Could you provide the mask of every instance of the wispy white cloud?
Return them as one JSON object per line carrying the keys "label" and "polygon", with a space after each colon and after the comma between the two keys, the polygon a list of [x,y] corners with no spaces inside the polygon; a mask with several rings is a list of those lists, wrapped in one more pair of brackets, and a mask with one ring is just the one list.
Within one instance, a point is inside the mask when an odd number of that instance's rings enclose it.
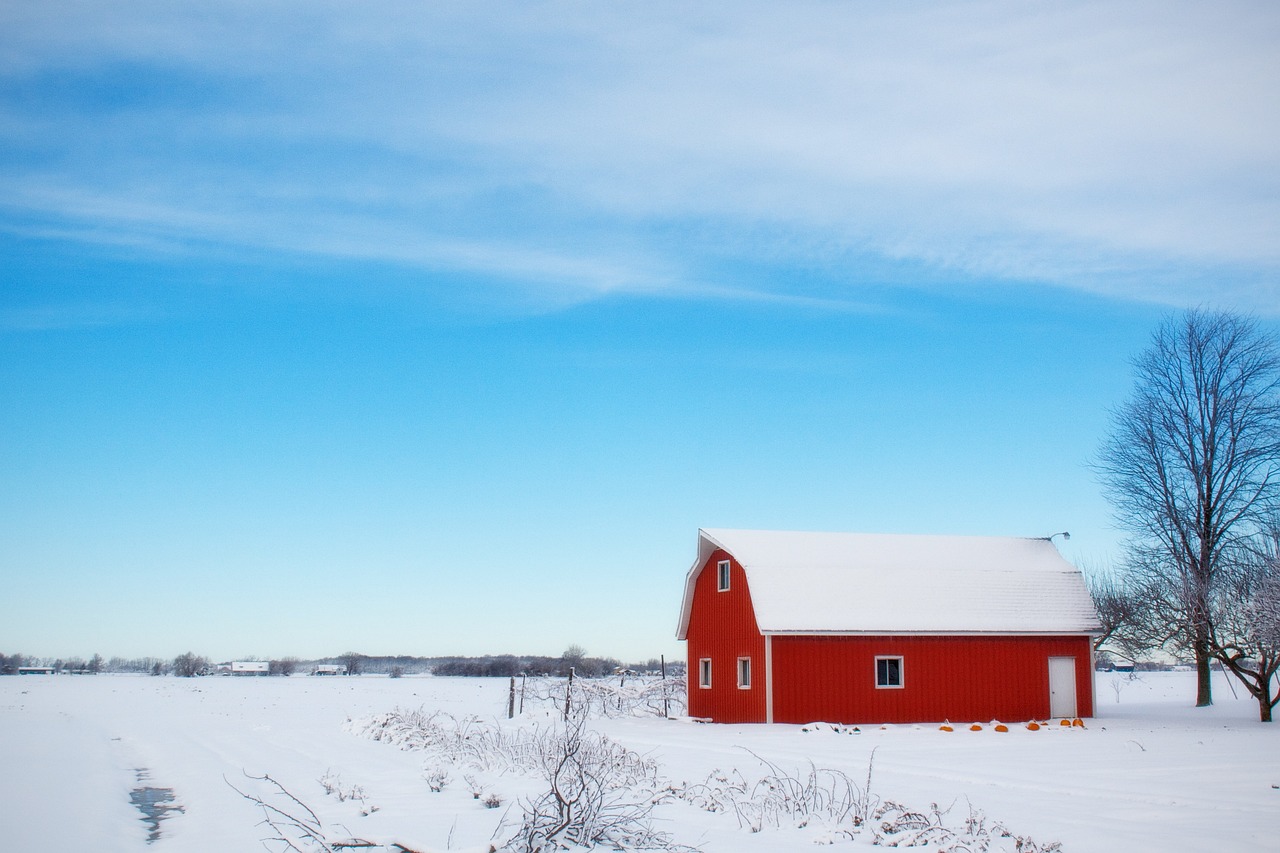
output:
{"label": "wispy white cloud", "polygon": [[0,309],[0,329],[25,332],[81,329],[156,321],[164,316],[160,311],[131,305],[76,303]]}
{"label": "wispy white cloud", "polygon": [[[68,12],[57,3],[8,6],[0,71],[11,86],[36,94],[0,112],[0,139],[10,147],[6,222],[12,227],[28,215],[183,241],[228,242],[490,275],[545,294],[550,304],[624,291],[812,298],[779,284],[713,278],[725,259],[784,261],[813,271],[899,261],[966,279],[1041,282],[1122,297],[1179,302],[1226,301],[1266,311],[1280,304],[1280,143],[1280,13],[1267,4],[1085,3],[1048,7],[976,2],[875,7],[827,3],[775,5],[513,4],[499,13],[469,4],[385,4],[357,9],[339,4],[224,4],[196,13],[165,3],[123,3]],[[77,90],[97,79],[110,91]]]}

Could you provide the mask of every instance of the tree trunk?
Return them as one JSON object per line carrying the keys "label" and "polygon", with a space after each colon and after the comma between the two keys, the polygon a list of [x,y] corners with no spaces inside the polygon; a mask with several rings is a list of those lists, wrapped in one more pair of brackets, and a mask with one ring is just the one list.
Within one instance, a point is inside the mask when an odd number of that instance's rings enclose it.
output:
{"label": "tree trunk", "polygon": [[1260,722],[1267,723],[1272,722],[1274,700],[1272,690],[1273,676],[1269,671],[1268,662],[1265,658],[1260,662],[1259,669],[1260,675],[1264,677],[1259,679],[1259,689],[1257,693],[1260,709]]}
{"label": "tree trunk", "polygon": [[1202,629],[1197,629],[1197,635],[1195,643],[1195,652],[1197,676],[1197,692],[1196,707],[1212,706],[1211,667],[1212,657],[1210,653],[1208,638],[1203,635]]}

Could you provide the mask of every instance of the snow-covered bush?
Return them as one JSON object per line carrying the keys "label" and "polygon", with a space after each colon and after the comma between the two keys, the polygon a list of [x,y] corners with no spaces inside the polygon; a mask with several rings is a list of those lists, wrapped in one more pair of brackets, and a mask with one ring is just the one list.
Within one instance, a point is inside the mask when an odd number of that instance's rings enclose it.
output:
{"label": "snow-covered bush", "polygon": [[931,803],[928,811],[918,811],[891,801],[886,801],[876,809],[871,827],[873,845],[885,847],[926,847],[938,853],[982,853],[986,851],[1008,851],[1012,853],[1056,853],[1061,850],[1061,845],[1055,842],[1042,845],[1028,837],[1015,835],[1002,825],[988,820],[983,812],[970,807],[968,814],[958,825],[949,824],[947,818],[952,808],[942,809],[935,803]]}
{"label": "snow-covered bush", "polygon": [[[255,776],[246,773],[241,787],[226,779],[229,786],[247,800],[260,808],[263,815],[262,824],[269,834],[262,839],[263,846],[274,853],[334,853],[355,849],[393,853],[412,853],[409,848],[393,840],[380,841],[354,837],[342,831],[325,826],[312,808],[269,775]],[[329,772],[320,781],[332,794],[343,790],[339,780]],[[363,805],[363,792],[359,798]]]}
{"label": "snow-covered bush", "polygon": [[667,716],[683,716],[687,709],[687,692],[685,679],[681,677],[614,676],[601,678],[530,678],[522,686],[522,705],[549,707],[563,715],[566,710],[583,709],[588,717]]}
{"label": "snow-covered bush", "polygon": [[474,716],[457,718],[447,713],[397,709],[389,712],[346,722],[346,729],[354,734],[394,745],[404,750],[426,752],[430,763],[438,765],[442,763],[483,770],[527,772],[536,764],[530,734],[522,729],[510,729],[484,722]]}
{"label": "snow-covered bush", "polygon": [[[507,728],[472,717],[458,719],[442,712],[396,711],[348,723],[349,731],[406,749],[426,752],[428,785],[435,791],[442,790],[449,777],[447,766],[459,768],[477,800],[485,787],[479,772],[514,773],[541,778],[547,784],[546,792],[521,800],[519,819],[509,827],[513,832],[500,849],[509,853],[533,853],[601,844],[617,849],[682,850],[666,834],[655,831],[648,820],[655,805],[670,797],[671,787],[660,775],[657,763],[586,727],[588,709],[584,702],[564,720],[529,727]],[[495,809],[501,798],[492,793],[485,804]]]}
{"label": "snow-covered bush", "polygon": [[367,816],[378,810],[377,806],[368,804],[366,792],[363,787],[357,784],[343,785],[340,775],[335,773],[330,768],[321,778],[317,780],[326,793],[337,798],[339,802],[354,801],[358,802],[361,814]]}
{"label": "snow-covered bush", "polygon": [[852,838],[870,818],[879,801],[870,791],[872,765],[869,761],[866,783],[860,786],[842,771],[818,768],[811,763],[806,774],[795,775],[785,772],[777,765],[756,756],[767,772],[751,783],[736,770],[729,774],[716,771],[701,783],[672,790],[679,798],[695,806],[711,812],[734,812],[740,826],[754,832],[787,826],[798,828],[813,826],[826,829],[829,837]]}
{"label": "snow-covered bush", "polygon": [[756,755],[766,771],[757,780],[749,781],[738,771],[712,773],[704,782],[671,789],[675,797],[709,812],[734,812],[740,826],[754,832],[785,828],[818,830],[815,840],[827,844],[868,836],[871,845],[885,847],[927,847],[931,853],[1053,853],[1060,850],[1059,843],[1040,844],[1028,837],[1016,835],[999,823],[989,822],[984,813],[970,808],[967,816],[957,824],[948,821],[949,810],[932,803],[928,810],[917,810],[875,795],[871,790],[874,750],[862,785],[841,771],[809,765],[808,770],[793,774]]}
{"label": "snow-covered bush", "polygon": [[[653,760],[620,745],[585,725],[594,705],[585,701],[571,706],[568,718],[562,720],[563,710],[538,725],[515,727],[437,712],[397,711],[347,723],[350,731],[427,755],[427,775],[446,779],[449,766],[461,772],[476,800],[488,790],[491,780],[509,772],[545,781],[545,791],[518,800],[519,816],[505,827],[512,833],[497,849],[505,853],[547,853],[574,848],[604,847],[621,850],[689,850],[654,828],[651,819],[655,807],[674,799],[713,813],[734,814],[740,827],[756,833],[770,829],[808,829],[815,841],[829,843],[856,839],[881,847],[926,847],[933,853],[1051,853],[1060,849],[1056,843],[1044,844],[1015,834],[971,807],[964,818],[952,821],[949,808],[914,809],[872,793],[873,750],[865,779],[855,780],[844,772],[812,765],[794,774],[756,755],[765,772],[750,780],[739,771],[713,773],[699,784],[671,783]],[[490,793],[495,808],[503,799]]]}
{"label": "snow-covered bush", "polygon": [[546,792],[523,802],[520,824],[500,849],[509,853],[542,853],[574,847],[592,848],[599,845],[618,850],[664,850],[689,849],[676,847],[668,834],[655,830],[650,819],[653,808],[669,796],[669,788],[662,782],[656,763],[614,742],[602,734],[585,728],[585,713],[572,714],[564,726],[537,731],[536,742],[539,773],[549,786]]}

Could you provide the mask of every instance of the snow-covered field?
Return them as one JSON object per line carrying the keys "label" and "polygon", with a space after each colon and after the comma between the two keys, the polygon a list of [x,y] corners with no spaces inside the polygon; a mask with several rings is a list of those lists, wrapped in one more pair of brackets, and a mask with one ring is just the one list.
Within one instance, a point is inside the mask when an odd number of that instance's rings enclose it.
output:
{"label": "snow-covered field", "polygon": [[[423,851],[486,851],[503,816],[518,817],[519,799],[538,790],[537,780],[513,776],[486,780],[504,805],[491,809],[474,797],[458,771],[443,792],[433,794],[423,773],[424,755],[353,734],[346,722],[401,708],[475,715],[505,727],[506,680],[431,678],[154,678],[139,676],[22,676],[0,678],[0,849],[7,851],[193,851],[215,853],[262,850],[262,812],[227,784],[258,790],[243,774],[269,774],[310,806],[333,834],[395,840]],[[1194,710],[1192,674],[1167,672],[1124,684],[1117,703],[1109,675],[1098,675],[1099,715],[1084,728],[970,732],[965,725],[948,734],[933,726],[863,727],[858,734],[793,726],[721,726],[648,718],[593,720],[589,725],[656,761],[663,775],[676,784],[702,782],[711,772],[738,770],[748,779],[762,775],[761,757],[804,776],[812,762],[864,782],[874,748],[873,794],[926,810],[935,801],[961,820],[973,808],[1042,844],[1061,841],[1064,851],[1276,851],[1280,793],[1280,726],[1257,723],[1256,704],[1217,678],[1214,708]],[[710,813],[679,801],[660,806],[654,816],[673,839],[711,853],[810,849],[817,834],[789,826],[751,833],[730,813]],[[181,812],[170,812],[153,843],[129,792],[142,785],[172,789]],[[513,725],[547,727],[553,718],[528,709]],[[364,798],[339,800],[337,792],[358,786]],[[864,837],[837,846],[872,850]]]}

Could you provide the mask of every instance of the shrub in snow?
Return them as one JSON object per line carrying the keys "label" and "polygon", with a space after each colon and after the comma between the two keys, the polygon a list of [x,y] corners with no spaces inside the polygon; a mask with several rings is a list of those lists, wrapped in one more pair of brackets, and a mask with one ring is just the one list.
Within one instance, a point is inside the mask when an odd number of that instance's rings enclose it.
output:
{"label": "shrub in snow", "polygon": [[326,794],[336,797],[341,803],[349,800],[358,802],[362,815],[366,816],[378,810],[378,806],[372,806],[367,803],[367,797],[363,787],[357,784],[346,786],[342,784],[341,777],[330,769],[318,780]]}
{"label": "shrub in snow", "polygon": [[998,823],[989,823],[983,812],[969,808],[968,816],[957,826],[949,826],[946,821],[950,809],[941,809],[933,802],[928,811],[917,811],[891,801],[885,801],[875,812],[872,830],[874,845],[886,847],[926,847],[938,853],[976,853],[999,850],[1017,853],[1056,853],[1062,846],[1056,842],[1041,846],[1031,838],[1014,835]]}
{"label": "shrub in snow", "polygon": [[680,799],[710,812],[734,812],[741,826],[755,833],[766,829],[807,828],[820,830],[814,841],[830,844],[868,835],[872,845],[886,847],[927,847],[934,853],[982,853],[986,851],[1013,853],[1052,853],[1061,849],[1058,843],[1041,845],[1028,837],[1014,835],[1001,824],[989,822],[983,813],[970,808],[967,817],[954,826],[946,821],[950,809],[943,810],[933,803],[927,811],[915,810],[873,794],[871,790],[874,749],[864,784],[859,785],[842,771],[818,768],[811,763],[806,773],[792,774],[756,755],[765,769],[764,775],[750,783],[736,769],[732,774],[712,773],[705,782],[673,790]]}
{"label": "shrub in snow", "polygon": [[484,793],[486,786],[481,782],[475,774],[468,773],[463,776],[464,782],[472,794],[473,799],[479,800]]}
{"label": "shrub in snow", "polygon": [[505,729],[472,716],[457,718],[443,712],[426,713],[422,709],[407,711],[397,710],[347,722],[346,729],[352,733],[397,746],[403,750],[423,751],[433,764],[452,764],[483,770],[518,770],[525,773],[534,765],[528,733],[518,729]]}
{"label": "shrub in snow", "polygon": [[522,687],[522,707],[526,702],[553,708],[563,716],[568,705],[570,713],[581,707],[588,717],[661,716],[683,716],[687,711],[687,692],[685,679],[681,677],[656,678],[631,676],[627,677],[583,678],[529,678]]}
{"label": "shrub in snow", "polygon": [[298,853],[327,853],[355,849],[371,849],[411,853],[411,849],[394,841],[384,843],[352,837],[347,832],[330,834],[313,810],[270,775],[254,776],[245,773],[246,785],[251,790],[243,790],[227,780],[227,784],[243,797],[261,808],[263,815],[262,823],[270,834],[261,841],[267,850]]}
{"label": "shrub in snow", "polygon": [[762,777],[750,784],[737,770],[728,775],[716,771],[700,784],[684,786],[674,791],[678,797],[706,811],[735,813],[741,827],[757,833],[767,827],[778,828],[788,825],[799,828],[813,826],[827,828],[829,836],[852,837],[869,819],[878,801],[870,792],[872,766],[869,762],[866,783],[861,787],[842,771],[819,769],[811,763],[807,773],[801,776],[790,775],[774,764],[756,756],[767,770]]}
{"label": "shrub in snow", "polygon": [[653,808],[670,796],[654,762],[585,727],[585,712],[572,715],[562,728],[539,731],[536,740],[540,776],[549,784],[547,792],[523,802],[520,825],[500,849],[509,853],[537,853],[581,847],[605,846],[617,850],[668,850],[693,849],[675,845],[668,834],[655,830],[650,819]]}
{"label": "shrub in snow", "polygon": [[431,791],[437,793],[441,793],[451,780],[450,773],[445,769],[437,767],[427,769],[424,773],[424,777]]}
{"label": "shrub in snow", "polygon": [[[809,765],[808,770],[793,774],[757,756],[765,771],[758,779],[748,779],[739,772],[714,773],[698,784],[674,784],[664,778],[655,762],[585,727],[591,705],[584,701],[563,721],[516,728],[443,714],[401,710],[347,723],[350,731],[407,749],[424,751],[428,757],[428,775],[446,773],[447,766],[461,770],[476,799],[487,790],[480,777],[511,772],[539,778],[547,784],[544,792],[520,800],[518,818],[504,825],[511,834],[497,849],[505,853],[540,853],[590,846],[624,850],[689,850],[653,828],[651,817],[656,806],[673,799],[708,812],[733,814],[742,828],[758,833],[770,829],[808,829],[818,842],[832,843],[858,838],[882,847],[927,847],[935,853],[1051,853],[1060,849],[1058,844],[1043,845],[1013,833],[973,809],[960,821],[949,821],[950,808],[919,810],[880,797],[871,791],[874,750],[864,780],[855,781],[843,772]],[[490,793],[483,804],[494,809],[503,804],[499,796]]]}
{"label": "shrub in snow", "polygon": [[[671,788],[660,776],[656,763],[585,727],[588,708],[584,702],[566,721],[526,728],[506,728],[471,717],[458,719],[447,714],[397,711],[347,723],[348,731],[405,748],[428,753],[427,780],[433,791],[441,791],[448,780],[447,765],[463,769],[474,796],[482,791],[478,771],[538,776],[548,784],[545,792],[521,801],[519,819],[508,827],[513,832],[499,849],[511,853],[538,853],[578,846],[606,845],[618,849],[682,850],[664,833],[655,831],[648,820],[654,807],[671,796]],[[484,805],[496,809],[503,801],[491,793]]]}

